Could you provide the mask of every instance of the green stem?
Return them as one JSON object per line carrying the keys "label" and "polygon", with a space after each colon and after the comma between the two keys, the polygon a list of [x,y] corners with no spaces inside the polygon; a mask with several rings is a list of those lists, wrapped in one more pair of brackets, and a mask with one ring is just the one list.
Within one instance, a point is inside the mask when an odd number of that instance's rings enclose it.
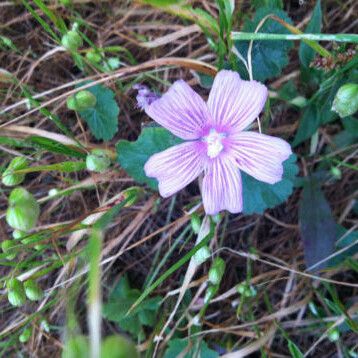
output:
{"label": "green stem", "polygon": [[354,43],[358,43],[358,34],[283,34],[261,33],[254,33],[236,32],[232,32],[231,36],[233,40],[243,40],[247,41],[252,40],[266,40],[270,41],[275,40],[292,40],[294,41],[299,40],[322,41],[348,42]]}

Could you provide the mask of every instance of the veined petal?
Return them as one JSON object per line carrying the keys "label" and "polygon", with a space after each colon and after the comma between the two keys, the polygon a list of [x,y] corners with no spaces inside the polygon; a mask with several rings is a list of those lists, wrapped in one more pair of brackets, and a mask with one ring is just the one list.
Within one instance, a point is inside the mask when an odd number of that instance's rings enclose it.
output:
{"label": "veined petal", "polygon": [[282,164],[292,153],[290,145],[285,141],[283,139],[254,132],[242,132],[235,135],[235,140],[232,140],[230,146],[232,150],[239,168],[258,180],[272,184],[279,182],[282,178],[283,172],[283,168]]}
{"label": "veined petal", "polygon": [[159,192],[162,197],[169,197],[182,189],[198,177],[203,170],[205,159],[204,155],[205,151],[205,147],[203,143],[196,141],[194,142],[186,142],[172,147],[164,151],[152,155],[146,163],[144,167],[145,172],[148,177],[153,177],[157,179],[159,183]]}
{"label": "veined petal", "polygon": [[163,96],[145,108],[147,115],[177,136],[183,139],[188,140],[198,139],[201,135],[202,129],[210,117],[206,104],[200,96],[187,84],[182,80],[180,80],[175,82]]}
{"label": "veined petal", "polygon": [[268,93],[267,88],[262,84],[256,81],[246,81],[241,79],[237,72],[226,70],[221,70],[216,76],[207,102],[208,108],[215,125],[228,130],[236,131],[241,131],[247,128],[261,112],[265,104]]}
{"label": "veined petal", "polygon": [[205,212],[210,215],[214,215],[223,210],[227,210],[232,213],[237,213],[241,212],[243,207],[242,198],[242,184],[240,172],[235,162],[229,157],[225,155],[222,155],[212,160],[207,164],[206,173],[203,180],[202,187],[202,195]]}

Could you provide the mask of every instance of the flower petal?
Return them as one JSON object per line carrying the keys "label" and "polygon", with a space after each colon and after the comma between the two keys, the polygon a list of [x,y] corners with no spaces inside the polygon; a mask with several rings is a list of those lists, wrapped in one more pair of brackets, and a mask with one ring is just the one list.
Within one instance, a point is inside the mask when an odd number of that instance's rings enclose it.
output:
{"label": "flower petal", "polygon": [[202,195],[205,212],[210,215],[214,215],[223,210],[227,210],[232,213],[237,213],[241,212],[243,207],[242,198],[242,187],[241,176],[238,168],[234,161],[227,156],[221,155],[214,159],[208,164],[202,185]]}
{"label": "flower petal", "polygon": [[145,172],[148,177],[155,177],[159,183],[159,192],[162,197],[169,197],[182,189],[198,177],[203,170],[205,159],[203,155],[205,148],[204,144],[198,141],[199,142],[186,142],[172,147],[164,151],[152,155],[146,163],[144,167]]}
{"label": "flower petal", "polygon": [[209,118],[209,113],[206,104],[200,96],[187,84],[182,80],[180,80],[175,82],[163,96],[144,108],[148,116],[180,138],[187,140],[198,139],[201,135],[202,129]]}
{"label": "flower petal", "polygon": [[207,102],[209,111],[215,124],[221,128],[228,130],[241,131],[247,128],[261,112],[265,104],[268,93],[267,88],[262,84],[256,81],[246,81],[241,79],[237,72],[226,70],[221,70],[216,76]]}
{"label": "flower petal", "polygon": [[254,132],[241,132],[236,135],[230,146],[236,159],[239,168],[258,180],[272,184],[282,181],[283,169],[282,163],[292,154],[291,146],[285,141],[283,139]]}

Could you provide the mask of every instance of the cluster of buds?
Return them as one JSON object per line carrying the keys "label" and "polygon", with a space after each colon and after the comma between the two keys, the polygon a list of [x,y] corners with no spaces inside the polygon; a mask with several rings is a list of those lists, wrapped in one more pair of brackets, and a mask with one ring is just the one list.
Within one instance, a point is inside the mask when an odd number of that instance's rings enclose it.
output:
{"label": "cluster of buds", "polygon": [[356,52],[356,48],[352,48],[342,51],[341,49],[337,50],[335,54],[333,56],[325,57],[316,57],[312,62],[309,67],[315,68],[322,69],[327,72],[337,68],[341,67],[347,63],[355,56]]}
{"label": "cluster of buds", "polygon": [[40,287],[34,280],[30,279],[24,282],[24,283],[16,278],[12,278],[7,281],[6,285],[8,298],[9,303],[14,306],[19,307],[26,303],[26,298],[32,301],[37,301],[43,298],[44,292]]}

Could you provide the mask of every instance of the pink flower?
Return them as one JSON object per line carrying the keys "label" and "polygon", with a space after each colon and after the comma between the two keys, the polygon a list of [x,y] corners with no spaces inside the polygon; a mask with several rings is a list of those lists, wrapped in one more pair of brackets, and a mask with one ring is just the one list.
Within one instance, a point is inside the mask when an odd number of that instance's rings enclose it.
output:
{"label": "pink flower", "polygon": [[268,95],[267,88],[259,82],[242,80],[235,71],[221,70],[215,78],[207,103],[182,80],[175,82],[163,96],[145,108],[146,113],[154,120],[175,135],[186,141],[150,157],[144,167],[146,175],[158,179],[160,196],[168,197],[182,189],[203,173],[202,194],[204,208],[207,214],[214,215],[224,209],[232,213],[240,213],[243,208],[241,170],[261,181],[272,184],[279,182],[282,178],[283,170],[282,163],[292,154],[290,145],[282,139],[254,132],[244,131],[262,111]]}

